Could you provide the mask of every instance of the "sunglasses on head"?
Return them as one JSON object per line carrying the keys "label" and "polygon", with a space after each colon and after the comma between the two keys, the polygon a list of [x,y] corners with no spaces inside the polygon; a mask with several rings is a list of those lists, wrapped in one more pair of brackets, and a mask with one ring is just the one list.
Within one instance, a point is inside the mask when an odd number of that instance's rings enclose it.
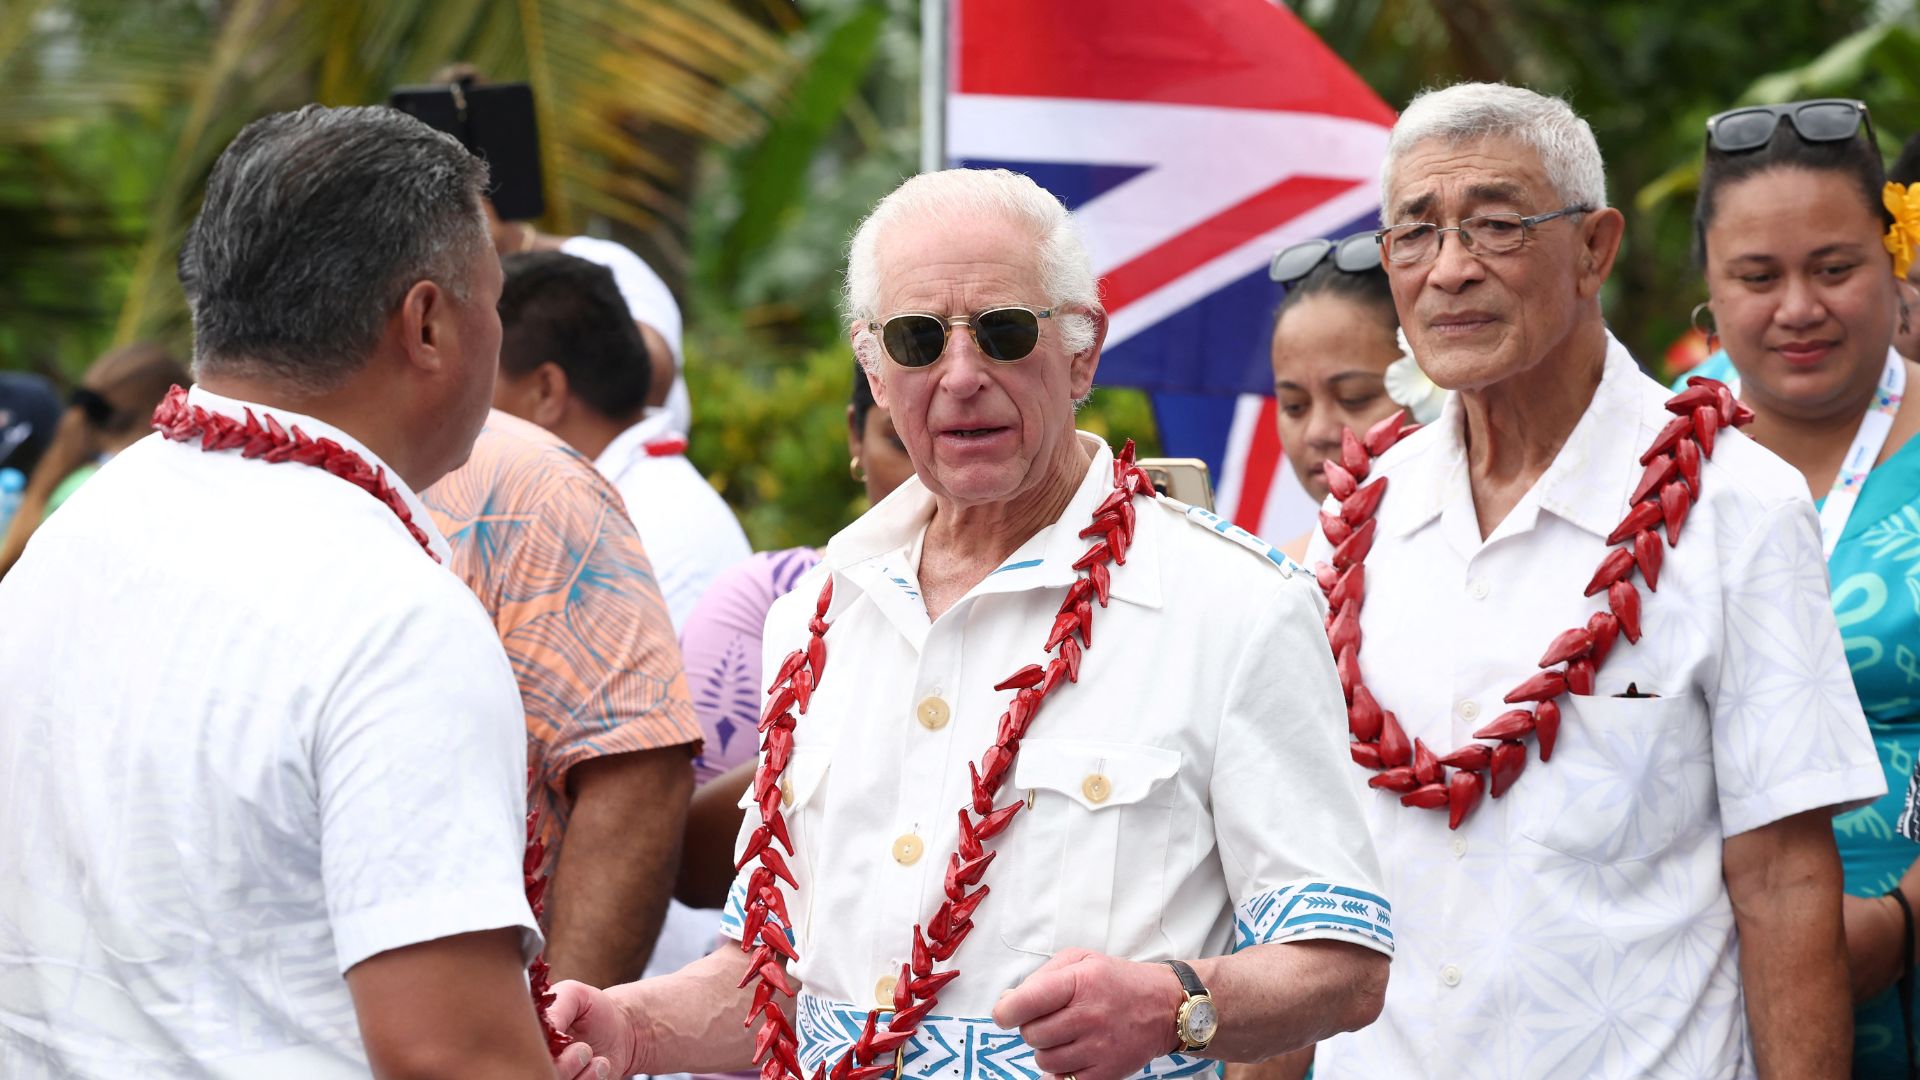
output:
{"label": "sunglasses on head", "polygon": [[1371,231],[1350,235],[1339,240],[1315,239],[1287,246],[1274,256],[1269,269],[1270,279],[1285,286],[1291,286],[1312,272],[1331,256],[1337,269],[1351,274],[1381,269],[1380,249]]}
{"label": "sunglasses on head", "polygon": [[992,361],[1009,364],[1022,360],[1036,348],[1040,331],[1040,320],[1052,317],[1052,310],[1012,305],[988,309],[968,315],[951,317],[919,312],[900,313],[869,324],[869,329],[878,335],[889,358],[901,367],[918,368],[929,366],[943,355],[952,327],[963,326],[970,332],[979,351]]}
{"label": "sunglasses on head", "polygon": [[1761,148],[1771,140],[1783,117],[1803,141],[1811,143],[1848,141],[1853,138],[1865,127],[1869,144],[1875,143],[1867,106],[1859,100],[1834,98],[1812,100],[1775,105],[1742,107],[1717,114],[1707,121],[1707,138],[1709,146],[1722,153],[1737,153]]}

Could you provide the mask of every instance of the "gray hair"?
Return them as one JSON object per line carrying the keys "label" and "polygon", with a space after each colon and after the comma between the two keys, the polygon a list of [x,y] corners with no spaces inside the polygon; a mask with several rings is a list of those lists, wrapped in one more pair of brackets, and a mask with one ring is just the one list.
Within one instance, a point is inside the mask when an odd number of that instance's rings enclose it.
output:
{"label": "gray hair", "polygon": [[1393,127],[1382,168],[1382,222],[1391,225],[1389,200],[1400,156],[1417,144],[1436,139],[1452,144],[1492,137],[1513,139],[1538,153],[1550,183],[1566,205],[1583,204],[1595,209],[1607,206],[1604,163],[1591,127],[1562,99],[1499,83],[1463,83],[1420,93],[1408,105]]}
{"label": "gray hair", "polygon": [[236,136],[212,168],[202,209],[187,234],[179,258],[179,275],[193,315],[195,373],[225,372],[283,381],[307,393],[323,393],[336,388],[363,365],[395,308],[417,282],[430,278],[464,301],[471,286],[468,265],[491,245],[482,208],[488,168],[452,138],[403,113],[385,107],[307,108],[254,120]]}
{"label": "gray hair", "polygon": [[[1024,175],[1005,170],[951,169],[912,176],[881,200],[857,228],[850,245],[845,296],[846,315],[855,333],[856,358],[870,374],[877,371],[881,355],[879,344],[864,326],[882,314],[877,309],[880,291],[878,251],[882,234],[904,222],[983,215],[997,216],[1031,228],[1040,279],[1048,306],[1076,305],[1099,310],[1099,284],[1075,221],[1059,199]],[[1091,317],[1075,312],[1054,317],[1062,344],[1069,353],[1081,353],[1094,345],[1096,325]]]}

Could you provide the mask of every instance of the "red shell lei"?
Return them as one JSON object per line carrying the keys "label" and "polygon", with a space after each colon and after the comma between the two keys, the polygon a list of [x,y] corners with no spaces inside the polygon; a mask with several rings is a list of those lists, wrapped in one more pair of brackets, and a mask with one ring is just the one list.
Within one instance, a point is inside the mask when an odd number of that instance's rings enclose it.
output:
{"label": "red shell lei", "polygon": [[1509,789],[1527,763],[1526,735],[1536,737],[1541,762],[1550,760],[1561,722],[1560,696],[1593,693],[1596,672],[1621,634],[1632,644],[1641,638],[1639,593],[1631,578],[1637,569],[1649,590],[1656,590],[1664,554],[1660,528],[1664,526],[1666,546],[1676,546],[1689,508],[1699,499],[1702,462],[1711,457],[1718,429],[1749,424],[1753,415],[1722,383],[1697,376],[1665,406],[1674,416],[1640,458],[1644,471],[1629,500],[1632,507],[1606,541],[1610,546],[1584,591],[1587,597],[1606,592],[1609,610],[1595,612],[1585,625],[1557,634],[1538,662],[1539,671],[1505,694],[1505,703],[1524,706],[1502,714],[1472,734],[1475,741],[1438,756],[1417,739],[1410,743],[1393,712],[1384,709],[1361,679],[1358,659],[1361,642],[1359,618],[1365,597],[1365,559],[1376,537],[1375,514],[1387,488],[1386,476],[1363,484],[1374,459],[1418,427],[1404,425],[1404,411],[1375,424],[1362,439],[1344,431],[1341,459],[1327,462],[1325,472],[1333,495],[1341,501],[1336,515],[1321,511],[1320,527],[1334,547],[1330,563],[1318,563],[1314,573],[1329,602],[1327,631],[1348,705],[1351,755],[1358,764],[1376,771],[1368,785],[1401,794],[1402,805],[1449,812],[1449,827],[1457,829],[1486,793],[1497,799]]}
{"label": "red shell lei", "polygon": [[390,508],[419,545],[438,562],[424,531],[413,520],[412,513],[397,492],[388,484],[383,469],[369,465],[360,455],[327,438],[311,439],[296,425],[288,429],[269,413],[261,420],[248,408],[245,422],[188,403],[186,389],[174,385],[156,409],[151,426],[170,441],[187,442],[198,438],[204,451],[238,450],[243,458],[261,458],[270,463],[294,462],[320,468],[365,490]]}
{"label": "red shell lei", "polygon": [[[1135,522],[1134,498],[1155,494],[1150,478],[1134,462],[1134,446],[1129,440],[1113,463],[1115,490],[1095,509],[1092,523],[1078,534],[1082,538],[1101,536],[1073,566],[1080,574],[1059,608],[1043,650],[1054,655],[1045,665],[1029,664],[995,685],[996,691],[1014,691],[993,742],[977,765],[969,761],[972,802],[958,811],[959,840],[944,877],[945,899],[925,926],[914,925],[909,963],[903,965],[895,984],[892,1016],[880,1031],[878,1009],[869,1011],[861,1035],[835,1063],[818,1065],[811,1080],[872,1080],[895,1066],[879,1059],[901,1050],[937,1001],[938,992],[961,973],[957,969],[935,970],[953,956],[973,927],[971,916],[991,890],[980,881],[997,854],[984,845],[1003,832],[1023,805],[1019,800],[995,809],[993,799],[1006,780],[1023,737],[1047,696],[1064,682],[1077,682],[1083,647],[1091,647],[1092,605],[1109,603],[1110,563],[1124,565]],[[776,990],[791,997],[796,991],[781,962],[799,959],[785,928],[791,925],[780,882],[797,884],[779,848],[794,852],[782,811],[781,777],[791,758],[797,710],[803,717],[824,673],[832,580],[830,575],[818,598],[805,645],[789,654],[774,676],[760,726],[762,758],[753,789],[763,821],[750,836],[737,867],[758,861],[747,885],[741,947],[752,954],[742,988],[758,979],[746,1024],[761,1020],[753,1059],[763,1080],[803,1080],[792,1022],[773,998]]]}
{"label": "red shell lei", "polygon": [[[363,457],[328,438],[311,439],[296,425],[288,428],[269,413],[258,417],[248,408],[244,422],[188,403],[186,389],[174,385],[155,410],[151,426],[168,440],[185,443],[198,439],[202,451],[239,451],[242,457],[274,463],[292,462],[320,468],[365,490],[391,509],[422,549],[438,563],[425,532],[414,521],[408,506],[386,479],[383,469],[369,465]],[[540,872],[545,855],[545,846],[536,840],[538,810],[530,810],[527,819],[527,846],[523,859],[523,880],[528,901],[536,919],[541,915],[547,876]],[[545,1011],[554,999],[548,983],[548,969],[542,953],[529,966],[531,998],[550,1052],[555,1054],[575,1040],[553,1029]]]}

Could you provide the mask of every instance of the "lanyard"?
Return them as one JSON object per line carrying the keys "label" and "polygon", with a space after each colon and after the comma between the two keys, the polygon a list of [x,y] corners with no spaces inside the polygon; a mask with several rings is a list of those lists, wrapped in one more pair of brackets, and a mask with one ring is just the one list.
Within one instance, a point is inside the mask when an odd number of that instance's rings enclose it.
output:
{"label": "lanyard", "polygon": [[[1858,500],[1862,489],[1889,436],[1904,393],[1906,379],[1905,364],[1897,352],[1890,349],[1874,400],[1863,417],[1858,430],[1819,512],[1819,521],[1824,557],[1830,561]],[[1737,397],[1740,392],[1740,380],[1736,377],[1728,385]]]}

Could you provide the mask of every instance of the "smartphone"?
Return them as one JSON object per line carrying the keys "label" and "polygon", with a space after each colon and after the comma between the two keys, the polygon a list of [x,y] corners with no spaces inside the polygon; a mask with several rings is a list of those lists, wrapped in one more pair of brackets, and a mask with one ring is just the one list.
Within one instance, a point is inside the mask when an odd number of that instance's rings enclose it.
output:
{"label": "smartphone", "polygon": [[1158,492],[1178,501],[1211,511],[1214,505],[1208,469],[1204,460],[1192,458],[1146,458],[1138,461],[1139,466],[1146,471]]}
{"label": "smartphone", "polygon": [[526,221],[539,218],[545,211],[542,170],[534,102],[530,85],[523,83],[449,84],[399,87],[391,95],[389,105],[457,138],[468,150],[489,163],[490,200],[502,221]]}

